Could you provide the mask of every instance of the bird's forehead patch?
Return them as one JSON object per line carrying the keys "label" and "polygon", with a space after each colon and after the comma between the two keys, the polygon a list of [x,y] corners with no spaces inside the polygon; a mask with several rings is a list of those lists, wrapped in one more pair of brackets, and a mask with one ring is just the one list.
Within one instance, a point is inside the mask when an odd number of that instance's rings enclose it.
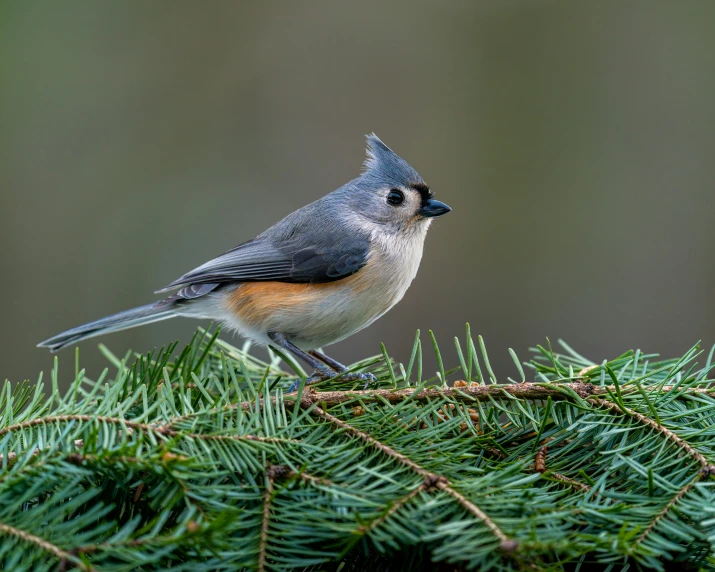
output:
{"label": "bird's forehead patch", "polygon": [[414,183],[410,185],[410,188],[416,191],[420,194],[422,201],[425,201],[433,197],[434,193],[432,191],[429,186],[423,183]]}

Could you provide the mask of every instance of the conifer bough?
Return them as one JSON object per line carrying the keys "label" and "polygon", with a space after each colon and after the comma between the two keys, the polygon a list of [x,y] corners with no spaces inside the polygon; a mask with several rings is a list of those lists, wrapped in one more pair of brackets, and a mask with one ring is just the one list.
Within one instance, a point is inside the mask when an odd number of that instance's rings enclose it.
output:
{"label": "conifer bough", "polygon": [[662,361],[636,350],[596,365],[564,345],[561,353],[539,346],[526,372],[512,350],[518,380],[497,381],[480,336],[474,344],[467,327],[466,344],[455,338],[457,368],[445,371],[443,355],[430,331],[439,371],[435,378],[424,379],[419,331],[407,367],[390,361],[387,352],[354,365],[353,371],[371,371],[379,381],[366,390],[335,378],[289,395],[285,390],[305,373],[288,356],[271,354],[268,363],[202,329],[178,355],[175,344],[145,356],[128,353],[121,360],[100,345],[116,372],[90,381],[76,364],[73,384],[63,396],[59,391],[57,362],[49,382],[5,384],[0,395],[0,568],[7,570],[74,570],[97,571],[150,570],[448,570],[705,569],[715,567],[715,392],[712,382],[713,352],[702,354],[696,346],[680,358]]}

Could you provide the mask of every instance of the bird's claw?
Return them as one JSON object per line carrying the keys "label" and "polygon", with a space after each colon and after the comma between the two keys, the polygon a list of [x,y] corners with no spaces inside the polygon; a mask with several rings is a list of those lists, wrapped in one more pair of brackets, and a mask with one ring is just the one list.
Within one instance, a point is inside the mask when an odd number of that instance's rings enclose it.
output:
{"label": "bird's claw", "polygon": [[[335,375],[329,375],[316,371],[314,373],[305,379],[305,385],[307,386],[324,380],[331,379]],[[288,392],[291,393],[297,391],[301,384],[302,380],[297,380],[289,387]]]}
{"label": "bird's claw", "polygon": [[[335,377],[339,377],[340,380],[345,381],[361,381],[365,383],[363,389],[367,389],[372,384],[377,384],[377,379],[375,375],[369,372],[363,373],[346,373],[341,375],[337,372],[332,375],[327,375],[317,371],[305,379],[305,384],[306,386]],[[302,380],[296,380],[288,389],[289,394],[290,393],[297,391],[300,386]]]}
{"label": "bird's claw", "polygon": [[291,384],[288,389],[288,393],[292,393],[297,391],[300,386],[301,382],[301,380],[297,380]]}
{"label": "bird's claw", "polygon": [[377,379],[375,375],[371,373],[347,373],[341,377],[342,380],[347,381],[360,381],[364,382],[363,389],[367,389],[371,384],[377,384]]}

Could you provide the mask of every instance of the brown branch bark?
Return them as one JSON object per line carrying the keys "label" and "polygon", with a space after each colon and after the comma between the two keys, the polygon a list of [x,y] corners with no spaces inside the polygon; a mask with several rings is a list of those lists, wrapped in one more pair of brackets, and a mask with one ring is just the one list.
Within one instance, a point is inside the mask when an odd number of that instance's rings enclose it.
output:
{"label": "brown branch bark", "polygon": [[[615,393],[615,386],[601,387],[574,381],[574,383],[555,383],[550,385],[529,383],[481,385],[473,385],[466,387],[439,388],[435,387],[415,392],[415,388],[350,391],[332,391],[318,392],[306,390],[301,401],[319,402],[328,408],[349,401],[359,400],[398,403],[408,399],[422,401],[444,398],[467,402],[475,401],[487,401],[491,399],[510,398],[533,400],[545,400],[550,397],[554,400],[569,400],[573,398],[564,389],[572,391],[584,399]],[[691,388],[682,391],[683,394],[715,394],[715,389]],[[674,386],[664,386],[660,388],[644,388],[655,393],[668,393]],[[637,388],[622,388],[621,393],[626,395],[638,392]],[[297,393],[284,395],[285,401],[294,402]],[[242,408],[246,409],[254,402],[247,402],[245,406],[241,404]]]}
{"label": "brown branch bark", "polygon": [[[416,392],[415,388],[370,390],[338,391],[329,391],[319,392],[307,387],[301,399],[302,407],[319,401],[327,408],[353,401],[398,403],[410,399],[418,402],[446,398],[469,403],[473,401],[487,401],[494,399],[513,398],[531,400],[544,400],[550,397],[554,400],[566,401],[574,399],[565,389],[572,391],[584,399],[606,395],[610,392],[615,393],[615,386],[600,387],[579,382],[555,384],[550,387],[543,384],[539,385],[532,383],[479,385],[463,386],[450,388],[432,387]],[[164,431],[173,429],[176,424],[194,418],[220,411],[230,411],[240,409],[247,411],[257,406],[255,401],[245,401],[203,411],[193,412],[170,419],[158,428]],[[701,388],[687,388],[679,392],[683,395],[715,395],[715,389]],[[659,388],[643,388],[647,391],[654,393],[665,393],[672,390],[674,386],[664,386]],[[287,403],[295,403],[297,392],[283,395],[283,400]],[[621,388],[621,394],[626,395],[637,393],[637,389]],[[263,407],[263,399],[259,399],[259,406]],[[271,401],[275,404],[276,398],[271,395]]]}

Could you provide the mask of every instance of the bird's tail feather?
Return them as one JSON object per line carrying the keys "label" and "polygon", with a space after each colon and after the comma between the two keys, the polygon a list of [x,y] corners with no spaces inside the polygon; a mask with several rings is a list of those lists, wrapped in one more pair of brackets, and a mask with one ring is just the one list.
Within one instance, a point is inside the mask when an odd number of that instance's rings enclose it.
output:
{"label": "bird's tail feather", "polygon": [[37,347],[46,347],[54,352],[85,339],[111,332],[119,331],[141,325],[171,318],[179,315],[175,310],[175,305],[173,301],[164,300],[157,303],[142,306],[114,314],[66,331],[40,343]]}

